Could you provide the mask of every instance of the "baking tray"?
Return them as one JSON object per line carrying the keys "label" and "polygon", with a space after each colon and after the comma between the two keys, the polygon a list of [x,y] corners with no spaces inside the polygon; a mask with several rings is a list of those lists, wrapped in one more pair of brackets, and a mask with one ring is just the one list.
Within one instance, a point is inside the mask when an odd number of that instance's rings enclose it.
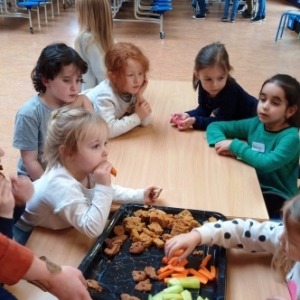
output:
{"label": "baking tray", "polygon": [[[162,265],[162,259],[164,255],[164,249],[160,249],[154,246],[151,246],[141,254],[131,254],[129,250],[131,243],[129,237],[123,244],[119,253],[111,257],[107,256],[104,252],[106,245],[104,241],[106,238],[115,236],[113,232],[113,227],[122,224],[124,217],[132,216],[134,212],[140,209],[147,210],[154,208],[162,210],[169,214],[177,214],[183,210],[182,208],[165,207],[157,206],[147,206],[139,204],[125,204],[118,209],[112,217],[109,223],[103,232],[81,263],[79,267],[86,279],[93,279],[99,282],[103,289],[102,293],[90,292],[92,299],[97,300],[119,300],[121,294],[125,293],[138,297],[142,300],[147,300],[149,293],[133,290],[136,284],[133,280],[131,274],[133,270],[142,270],[147,266],[151,266],[158,270]],[[218,271],[216,279],[200,286],[200,290],[190,290],[194,300],[200,295],[204,298],[206,297],[210,300],[225,300],[227,253],[224,248],[217,246],[199,246],[194,249],[204,251],[204,256],[211,253],[212,257],[209,263],[208,267],[212,264],[216,266]],[[201,223],[206,222],[209,217],[214,217],[220,220],[226,220],[225,216],[217,212],[194,210],[189,210],[197,221]],[[190,254],[187,259],[189,263],[186,267],[194,267],[197,269],[203,257]],[[154,295],[167,287],[162,281],[151,280],[152,286],[151,294]]]}

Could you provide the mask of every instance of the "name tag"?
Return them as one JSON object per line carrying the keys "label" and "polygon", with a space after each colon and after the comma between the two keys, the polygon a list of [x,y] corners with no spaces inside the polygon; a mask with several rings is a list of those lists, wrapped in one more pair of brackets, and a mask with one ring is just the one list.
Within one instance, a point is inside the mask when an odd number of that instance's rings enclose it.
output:
{"label": "name tag", "polygon": [[253,142],[252,145],[252,149],[259,152],[263,152],[261,153],[265,152],[265,145],[261,143]]}

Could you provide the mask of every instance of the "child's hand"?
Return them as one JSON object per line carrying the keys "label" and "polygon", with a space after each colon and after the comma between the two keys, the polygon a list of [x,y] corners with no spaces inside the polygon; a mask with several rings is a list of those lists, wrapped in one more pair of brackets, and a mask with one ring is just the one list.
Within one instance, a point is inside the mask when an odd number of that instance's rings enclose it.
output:
{"label": "child's hand", "polygon": [[155,190],[159,189],[159,188],[155,186],[152,186],[144,190],[144,198],[145,204],[152,204],[158,199],[159,195],[160,194],[155,193]]}
{"label": "child's hand", "polygon": [[143,84],[141,86],[138,91],[136,95],[136,96],[139,100],[140,98],[143,99],[143,94],[148,85],[148,78],[145,76]]}
{"label": "child's hand", "polygon": [[29,177],[25,176],[20,176],[18,177],[14,176],[10,176],[12,193],[14,197],[16,206],[17,205],[23,205],[29,200],[30,200],[33,195],[34,191],[34,187]]}
{"label": "child's hand", "polygon": [[135,105],[135,111],[138,115],[142,122],[147,116],[149,116],[150,115],[152,111],[149,103],[145,100],[143,101],[137,101]]}
{"label": "child's hand", "polygon": [[184,253],[183,254],[179,256],[179,261],[181,261],[185,258],[194,250],[197,245],[201,243],[202,239],[201,235],[196,231],[191,231],[191,232],[183,234],[178,235],[172,238],[166,242],[165,247],[165,254],[168,259],[170,259],[175,251],[181,249],[185,249]]}
{"label": "child's hand", "polygon": [[194,117],[189,117],[183,120],[179,120],[181,121],[177,122],[177,127],[179,131],[182,131],[187,129],[191,127],[195,122],[196,121]]}
{"label": "child's hand", "polygon": [[[220,155],[226,155],[228,156],[230,144],[231,144],[232,140],[224,140],[222,141],[221,141],[215,144],[215,148],[216,152]],[[224,153],[226,154],[221,154]]]}
{"label": "child's hand", "polygon": [[181,123],[181,121],[186,119],[190,117],[187,113],[174,113],[176,114],[171,114],[171,117],[170,122],[172,125],[176,125],[177,126],[180,121]]}
{"label": "child's hand", "polygon": [[273,296],[266,298],[266,300],[286,300],[288,299],[278,296]]}
{"label": "child's hand", "polygon": [[15,204],[15,201],[13,195],[11,191],[11,184],[7,179],[3,178],[0,181],[0,217],[11,219],[13,217],[13,213]]}
{"label": "child's hand", "polygon": [[111,169],[114,167],[107,161],[103,161],[105,162],[100,163],[95,169],[93,173],[95,181],[98,184],[109,186],[111,185]]}

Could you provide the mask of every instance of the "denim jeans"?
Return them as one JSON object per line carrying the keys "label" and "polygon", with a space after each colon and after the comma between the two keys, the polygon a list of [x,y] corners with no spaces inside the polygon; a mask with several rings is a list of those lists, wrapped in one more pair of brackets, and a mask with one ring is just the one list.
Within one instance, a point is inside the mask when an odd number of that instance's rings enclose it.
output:
{"label": "denim jeans", "polygon": [[195,7],[197,2],[198,4],[198,8],[197,6],[196,13],[198,14],[202,14],[203,16],[206,12],[206,5],[205,0],[192,0],[192,3]]}
{"label": "denim jeans", "polygon": [[0,287],[0,299],[7,300],[19,300],[9,292],[6,290],[4,288],[1,284]]}
{"label": "denim jeans", "polygon": [[[235,19],[237,13],[238,5],[238,0],[233,0],[233,4],[232,8],[231,15],[230,19]],[[228,18],[229,12],[230,0],[225,0],[224,11],[223,18]]]}
{"label": "denim jeans", "polygon": [[266,15],[266,0],[258,0],[258,10],[256,16],[261,17]]}
{"label": "denim jeans", "polygon": [[24,246],[28,240],[33,230],[33,229],[29,231],[25,231],[20,228],[15,224],[13,227],[13,236],[15,241]]}

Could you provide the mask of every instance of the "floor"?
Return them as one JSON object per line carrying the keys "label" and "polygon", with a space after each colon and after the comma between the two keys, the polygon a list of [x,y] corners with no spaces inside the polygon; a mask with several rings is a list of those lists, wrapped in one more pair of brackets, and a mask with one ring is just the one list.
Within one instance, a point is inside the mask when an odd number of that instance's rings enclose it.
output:
{"label": "floor", "polygon": [[[261,85],[265,79],[277,73],[287,73],[299,79],[300,64],[300,43],[295,32],[286,29],[282,40],[275,43],[274,39],[279,19],[282,13],[287,10],[296,8],[282,0],[267,0],[267,7],[266,22],[251,24],[248,19],[243,19],[238,15],[235,23],[222,23],[220,19],[223,11],[223,5],[215,2],[208,6],[209,11],[206,20],[192,20],[193,11],[190,4],[190,0],[173,0],[173,10],[165,13],[164,24],[165,39],[160,39],[158,24],[124,22],[114,22],[114,29],[116,41],[129,41],[141,47],[150,60],[150,67],[149,78],[157,80],[168,80],[191,81],[192,76],[194,59],[198,51],[205,45],[215,41],[220,41],[226,45],[234,70],[232,74],[245,89],[254,95],[258,94]],[[30,34],[28,19],[0,18],[0,109],[1,147],[7,152],[2,161],[6,174],[14,172],[18,154],[18,150],[12,148],[12,140],[14,120],[15,115],[21,105],[31,97],[35,92],[31,84],[30,73],[42,49],[48,44],[53,42],[62,41],[72,46],[78,30],[74,6],[67,6],[65,10],[61,7],[60,15],[56,13],[54,18],[49,17],[48,24],[44,24],[44,13],[41,8],[41,14],[42,28],[37,28],[36,15],[33,11],[33,20],[34,34]],[[125,3],[116,18],[131,18],[132,3]]]}

